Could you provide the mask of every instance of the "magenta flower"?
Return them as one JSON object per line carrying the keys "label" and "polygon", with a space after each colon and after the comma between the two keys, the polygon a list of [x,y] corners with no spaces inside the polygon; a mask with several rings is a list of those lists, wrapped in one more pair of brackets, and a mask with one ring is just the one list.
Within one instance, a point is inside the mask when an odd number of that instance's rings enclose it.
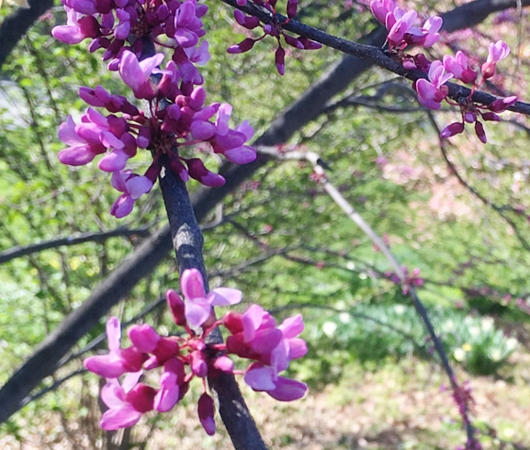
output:
{"label": "magenta flower", "polygon": [[415,89],[418,95],[418,101],[424,106],[433,110],[437,110],[441,108],[441,101],[448,95],[448,87],[443,85],[454,75],[452,73],[448,73],[441,61],[434,61],[429,68],[428,77],[430,81],[423,79],[418,80],[415,85]]}
{"label": "magenta flower", "polygon": [[386,25],[387,17],[388,14],[392,14],[395,8],[395,4],[393,0],[372,0],[370,6],[372,13],[377,20],[384,25]]}
{"label": "magenta flower", "polygon": [[67,122],[60,124],[58,136],[65,144],[69,145],[69,147],[59,152],[58,157],[62,163],[74,166],[84,165],[92,161],[96,155],[101,154],[106,152],[106,148],[101,142],[99,135],[99,131],[94,130],[94,132],[89,133],[87,129],[83,130],[78,134],[78,127],[71,116],[68,116]]}
{"label": "magenta flower", "polygon": [[489,52],[488,54],[487,61],[483,64],[481,68],[484,79],[490,78],[494,76],[496,71],[496,63],[507,57],[510,52],[510,49],[506,43],[500,40],[494,44],[490,43],[488,48]]}
{"label": "magenta flower", "polygon": [[280,342],[272,352],[271,355],[271,364],[277,372],[280,372],[286,370],[291,360],[300,358],[306,355],[308,350],[305,340],[296,337],[303,331],[304,327],[302,316],[300,314],[286,319],[278,328],[282,333],[282,338]]}
{"label": "magenta flower", "polygon": [[386,21],[386,26],[389,31],[387,39],[393,46],[399,47],[403,42],[406,34],[415,33],[417,29],[413,27],[413,25],[417,17],[416,11],[412,10],[405,12],[400,8],[395,8],[395,9],[392,15],[387,15]]}
{"label": "magenta flower", "polygon": [[477,72],[469,68],[467,56],[462,52],[458,51],[454,57],[450,55],[445,55],[443,59],[443,64],[447,72],[453,73],[453,77],[460,80],[465,83],[474,83],[477,77]]}
{"label": "magenta flower", "polygon": [[259,363],[254,363],[248,369],[244,377],[245,382],[255,391],[264,391],[272,397],[280,401],[292,401],[301,398],[307,390],[307,385],[301,382],[277,375],[276,371],[273,367],[265,366]]}
{"label": "magenta flower", "polygon": [[157,90],[156,86],[150,80],[151,75],[160,64],[164,58],[163,54],[159,53],[153,56],[140,61],[133,52],[125,51],[121,59],[119,70],[121,77],[126,85],[131,88],[136,98],[141,99],[152,99],[156,96]]}
{"label": "magenta flower", "polygon": [[120,172],[113,172],[111,179],[111,185],[117,190],[123,193],[111,207],[111,214],[117,218],[122,218],[126,216],[132,211],[135,201],[142,195],[150,191],[154,183],[147,176],[140,176],[132,173],[131,170],[125,170]]}
{"label": "magenta flower", "polygon": [[203,393],[199,399],[198,404],[198,415],[201,423],[203,427],[207,434],[211,436],[211,435],[215,434],[215,429],[216,431],[214,416],[215,411],[213,399],[206,393]]}
{"label": "magenta flower", "polygon": [[140,383],[136,384],[131,390],[129,386],[120,386],[117,380],[109,380],[106,385],[102,388],[101,395],[102,400],[109,408],[103,415],[101,422],[101,427],[106,430],[115,430],[132,426],[138,422],[144,413],[154,410],[154,399],[156,394],[156,390],[144,384]]}
{"label": "magenta flower", "polygon": [[174,38],[180,47],[185,48],[193,47],[197,44],[199,39],[204,33],[202,21],[197,16],[195,1],[187,0],[181,4],[175,16],[175,31]]}
{"label": "magenta flower", "polygon": [[86,16],[66,6],[64,7],[67,14],[67,24],[54,27],[51,33],[54,37],[62,42],[69,44],[78,44],[86,38],[95,38],[100,35],[99,25],[96,19],[92,16]]}
{"label": "magenta flower", "polygon": [[421,37],[413,36],[412,43],[426,47],[430,47],[436,43],[439,40],[440,36],[438,32],[441,28],[443,24],[443,19],[438,16],[432,16],[426,21],[421,29],[420,28]]}
{"label": "magenta flower", "polygon": [[193,327],[198,327],[207,321],[211,314],[212,306],[226,306],[236,304],[240,302],[242,297],[241,291],[230,288],[219,288],[213,289],[207,296],[205,292],[203,279],[201,274],[198,270],[193,268],[184,271],[181,276],[181,287],[183,295],[185,299],[185,313],[188,323]]}
{"label": "magenta flower", "polygon": [[106,325],[106,329],[109,351],[108,355],[100,355],[92,356],[84,360],[84,365],[88,370],[106,378],[117,378],[128,372],[137,372],[141,374],[142,364],[148,357],[133,346],[125,349],[120,349],[121,331],[121,326],[118,318],[114,317],[110,317]]}
{"label": "magenta flower", "polygon": [[444,139],[447,138],[454,136],[454,135],[462,133],[464,130],[464,123],[462,122],[454,122],[449,125],[442,130],[440,134],[440,137]]}
{"label": "magenta flower", "polygon": [[184,365],[182,361],[176,358],[172,358],[164,364],[164,370],[160,378],[160,384],[161,388],[154,398],[154,408],[160,412],[166,412],[172,409],[177,404],[181,397],[181,389],[184,385],[185,379],[185,374]]}
{"label": "magenta flower", "polygon": [[265,358],[266,363],[270,361],[270,355],[280,342],[283,336],[281,330],[276,328],[276,322],[272,316],[259,305],[251,305],[244,314],[228,313],[224,318],[224,324],[230,331],[233,334],[227,338],[227,350],[241,357],[258,360]]}
{"label": "magenta flower", "polygon": [[201,159],[197,158],[191,158],[185,160],[188,167],[187,171],[190,177],[198,181],[205,186],[212,187],[218,187],[224,185],[226,181],[221,175],[212,172],[207,169]]}
{"label": "magenta flower", "polygon": [[235,130],[230,129],[228,125],[232,110],[231,106],[227,104],[222,104],[219,109],[216,124],[215,134],[210,140],[214,152],[223,154],[229,161],[238,164],[245,164],[254,161],[257,155],[255,150],[252,147],[243,145],[253,137],[254,131],[247,121],[242,122]]}

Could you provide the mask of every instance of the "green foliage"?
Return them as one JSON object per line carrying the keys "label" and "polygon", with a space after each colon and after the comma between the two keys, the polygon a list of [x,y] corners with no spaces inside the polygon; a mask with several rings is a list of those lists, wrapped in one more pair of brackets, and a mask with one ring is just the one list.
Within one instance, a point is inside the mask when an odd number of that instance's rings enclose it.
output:
{"label": "green foliage", "polygon": [[[307,332],[313,346],[310,355],[319,362],[322,361],[319,371],[312,371],[305,368],[300,369],[303,374],[312,373],[310,380],[313,385],[321,386],[332,381],[336,381],[343,375],[342,368],[351,363],[358,363],[368,368],[373,368],[392,360],[397,360],[414,355],[427,360],[438,359],[435,354],[432,342],[413,307],[401,304],[383,304],[373,305],[359,304],[350,309],[342,307],[340,312],[327,312],[325,306],[319,319],[310,322]],[[502,331],[496,328],[493,319],[467,315],[462,311],[444,308],[430,308],[429,313],[432,321],[442,341],[446,352],[453,363],[460,364],[472,375],[497,375],[500,369],[507,365],[509,357],[518,346],[517,339],[506,337]],[[307,361],[308,366],[312,367],[317,363],[313,361]]]}

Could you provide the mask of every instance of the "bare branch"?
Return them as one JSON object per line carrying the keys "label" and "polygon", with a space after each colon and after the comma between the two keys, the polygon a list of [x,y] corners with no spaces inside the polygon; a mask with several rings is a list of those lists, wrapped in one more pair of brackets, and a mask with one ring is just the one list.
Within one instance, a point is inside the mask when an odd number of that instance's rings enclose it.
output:
{"label": "bare branch", "polygon": [[[385,256],[404,287],[407,283],[406,276],[402,267],[383,240],[342,195],[328,179],[325,174],[320,156],[312,152],[291,152],[279,154],[276,150],[277,159],[286,160],[290,159],[299,160],[305,160],[311,163],[315,172],[319,178],[319,181],[327,193],[351,220],[363,231]],[[431,322],[426,309],[419,297],[414,287],[409,285],[407,287],[409,295],[418,314],[422,320],[433,342],[435,349],[441,360],[445,371],[448,377],[455,394],[461,390],[442,343],[438,337]],[[468,437],[468,442],[474,442],[476,441],[474,428],[469,418],[467,405],[462,405],[463,410],[461,411],[463,423]],[[270,155],[274,150],[270,148],[264,149],[260,148],[258,151],[265,152]]]}
{"label": "bare branch", "polygon": [[76,245],[88,242],[102,242],[108,239],[115,237],[125,236],[129,237],[134,236],[146,237],[150,235],[149,227],[145,227],[137,229],[130,229],[121,227],[114,230],[103,232],[89,232],[43,241],[33,244],[17,246],[0,253],[0,265],[16,258],[30,255],[36,253],[46,250],[53,249],[62,246],[69,246]]}

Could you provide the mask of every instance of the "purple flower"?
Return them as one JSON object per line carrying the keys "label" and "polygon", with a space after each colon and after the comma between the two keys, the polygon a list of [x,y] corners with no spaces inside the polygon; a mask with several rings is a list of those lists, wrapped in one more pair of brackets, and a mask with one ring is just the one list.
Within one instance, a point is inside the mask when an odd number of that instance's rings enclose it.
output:
{"label": "purple flower", "polygon": [[203,427],[207,434],[211,436],[211,435],[215,434],[215,429],[216,431],[214,416],[215,412],[214,403],[213,399],[206,393],[203,393],[199,399],[198,404],[198,415],[201,423]]}
{"label": "purple flower", "polygon": [[464,130],[464,123],[462,122],[454,122],[449,125],[442,130],[440,134],[440,137],[444,139],[447,138],[454,136],[454,135],[462,133]]}
{"label": "purple flower", "polygon": [[106,385],[102,388],[101,395],[102,400],[109,408],[103,415],[101,422],[101,427],[106,430],[115,430],[132,426],[137,423],[144,413],[148,412],[154,409],[154,399],[156,394],[156,390],[144,384],[140,383],[136,384],[131,390],[129,386],[120,386],[117,380],[109,380]]}
{"label": "purple flower", "polygon": [[54,27],[51,33],[54,37],[62,42],[69,44],[78,44],[87,37],[94,38],[100,35],[99,25],[96,19],[92,16],[86,16],[66,6],[64,7],[67,14],[67,24]]}
{"label": "purple flower", "polygon": [[147,176],[140,176],[132,173],[131,170],[125,170],[120,172],[113,172],[111,179],[111,185],[117,190],[123,193],[111,207],[111,214],[117,218],[122,218],[128,215],[132,210],[135,201],[142,195],[150,191],[154,183]]}
{"label": "purple flower", "polygon": [[487,61],[483,64],[481,68],[484,79],[490,78],[494,76],[496,71],[496,63],[507,57],[510,52],[510,49],[506,43],[500,40],[495,43],[490,43],[488,48],[489,52],[488,54]]}
{"label": "purple flower", "polygon": [[265,366],[259,363],[254,363],[248,369],[244,377],[245,382],[255,391],[264,391],[272,397],[280,401],[292,401],[301,398],[307,390],[307,385],[301,382],[277,375],[273,367]]}
{"label": "purple flower", "polygon": [[135,54],[129,51],[125,51],[121,59],[119,68],[119,72],[125,84],[131,88],[136,98],[141,99],[151,99],[155,98],[157,91],[156,86],[151,82],[150,77],[157,67],[162,62],[164,55],[160,53],[146,59],[139,61]]}
{"label": "purple flower", "polygon": [[441,61],[434,61],[429,68],[428,77],[430,81],[423,79],[418,80],[415,85],[415,86],[420,104],[432,110],[437,110],[441,108],[441,101],[448,95],[448,87],[443,85],[454,75],[452,73],[448,73]]}
{"label": "purple flower", "polygon": [[185,313],[188,323],[193,327],[198,327],[207,321],[211,314],[212,306],[226,306],[236,304],[241,301],[242,294],[240,290],[229,288],[219,288],[213,289],[207,296],[205,292],[203,279],[201,273],[196,268],[185,270],[181,276],[181,287],[183,295],[185,299]]}
{"label": "purple flower", "polygon": [[205,186],[212,187],[218,187],[224,185],[226,181],[221,175],[213,173],[207,169],[201,159],[197,158],[191,158],[185,160],[188,167],[188,173],[191,178],[195,179]]}
{"label": "purple flower", "polygon": [[181,388],[184,384],[185,380],[185,376],[184,363],[180,360],[176,358],[172,358],[164,364],[164,370],[160,378],[160,384],[161,388],[154,398],[154,408],[161,412],[166,412],[173,408],[180,399],[182,393]]}
{"label": "purple flower", "polygon": [[395,4],[393,0],[373,0],[370,4],[370,6],[372,13],[377,20],[384,25],[386,25],[386,19],[388,14],[392,14],[395,8]]}
{"label": "purple flower", "polygon": [[121,329],[119,319],[111,316],[107,322],[106,328],[109,351],[108,355],[100,355],[92,356],[84,360],[84,365],[88,370],[106,378],[117,378],[128,372],[137,372],[141,374],[142,364],[148,357],[134,346],[124,349],[120,349]]}
{"label": "purple flower", "polygon": [[99,135],[99,130],[92,130],[87,126],[78,134],[79,129],[71,116],[68,115],[67,122],[60,124],[58,138],[70,147],[59,152],[58,157],[62,163],[74,166],[78,166],[87,164],[93,160],[95,156],[106,152],[106,148],[101,142]]}
{"label": "purple flower", "polygon": [[200,36],[204,35],[204,30],[202,30],[202,21],[197,17],[196,6],[192,0],[187,0],[181,4],[175,16],[175,31],[174,38],[180,47],[185,48],[194,47],[198,42]]}
{"label": "purple flower", "polygon": [[469,68],[468,64],[468,60],[466,56],[462,51],[458,51],[454,57],[450,55],[445,55],[443,59],[443,64],[447,72],[453,73],[453,77],[462,81],[465,83],[474,83],[477,77],[477,72]]}

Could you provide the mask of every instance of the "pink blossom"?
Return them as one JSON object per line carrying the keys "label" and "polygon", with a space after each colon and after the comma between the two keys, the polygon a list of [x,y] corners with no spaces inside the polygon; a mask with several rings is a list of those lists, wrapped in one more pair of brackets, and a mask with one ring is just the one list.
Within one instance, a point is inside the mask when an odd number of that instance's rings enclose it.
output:
{"label": "pink blossom", "polygon": [[441,101],[448,95],[448,87],[443,85],[454,75],[451,73],[446,72],[445,68],[441,61],[434,61],[429,68],[428,77],[430,81],[423,79],[418,80],[415,85],[415,86],[420,104],[430,109],[437,110],[441,108]]}
{"label": "pink blossom", "polygon": [[246,383],[255,391],[264,391],[272,397],[280,401],[292,401],[301,398],[307,390],[307,384],[280,376],[279,377],[273,367],[264,366],[259,363],[254,363],[248,369],[244,377]]}
{"label": "pink blossom", "polygon": [[197,17],[196,6],[192,0],[187,0],[181,4],[175,16],[175,32],[174,37],[179,46],[186,48],[195,46],[198,42],[200,36],[204,35],[204,30],[202,30],[202,21]]}
{"label": "pink blossom", "polygon": [[213,399],[206,393],[203,393],[199,399],[198,404],[198,413],[199,419],[203,427],[207,434],[211,436],[211,435],[215,434],[215,423],[214,416],[215,412],[214,403]]}
{"label": "pink blossom", "polygon": [[92,16],[85,16],[69,7],[65,6],[65,10],[67,14],[67,24],[54,27],[51,33],[54,37],[62,42],[69,44],[78,44],[87,37],[94,38],[100,35],[99,25],[96,19]]}
{"label": "pink blossom", "polygon": [[469,68],[468,64],[468,60],[466,56],[462,51],[458,51],[454,57],[450,55],[445,55],[443,59],[443,64],[447,72],[453,73],[453,77],[460,80],[465,83],[474,83],[477,77],[477,72]]}
{"label": "pink blossom", "polygon": [[159,53],[153,56],[140,61],[132,51],[125,51],[121,59],[119,69],[120,75],[125,84],[131,88],[136,98],[141,99],[153,99],[156,95],[157,89],[150,79],[151,75],[160,64],[164,58],[163,54]]}
{"label": "pink blossom", "polygon": [[207,296],[205,292],[203,279],[199,270],[192,268],[184,271],[181,276],[181,287],[183,295],[185,299],[185,315],[190,326],[195,327],[201,326],[210,317],[212,306],[226,306],[236,304],[241,301],[242,294],[240,290],[229,288],[219,288],[213,289]]}
{"label": "pink blossom", "polygon": [[147,177],[133,174],[131,170],[125,170],[120,172],[113,172],[111,179],[111,185],[117,190],[123,193],[111,207],[111,214],[117,218],[122,218],[128,215],[132,210],[135,201],[142,195],[150,191],[154,183]]}
{"label": "pink blossom", "polygon": [[505,111],[508,108],[514,104],[517,100],[517,96],[508,96],[510,97],[501,98],[494,101],[490,103],[487,107],[489,110],[496,113]]}
{"label": "pink blossom", "polygon": [[93,160],[95,156],[106,152],[106,148],[101,142],[99,135],[99,130],[89,133],[85,132],[80,136],[77,131],[78,127],[71,116],[68,115],[67,122],[60,124],[58,138],[70,147],[59,152],[58,157],[62,163],[74,166],[78,166],[87,164]]}
{"label": "pink blossom", "polygon": [[276,322],[272,316],[259,305],[251,305],[244,314],[230,313],[225,316],[224,320],[224,324],[230,331],[233,334],[227,338],[227,350],[242,357],[259,360],[264,357],[270,362],[270,354],[280,342],[282,338],[282,331],[276,328]]}
{"label": "pink blossom", "polygon": [[84,365],[88,370],[106,378],[117,378],[128,372],[137,372],[141,373],[142,364],[148,358],[143,353],[133,346],[125,349],[120,349],[121,331],[121,326],[118,318],[111,316],[107,322],[106,329],[109,352],[107,355],[100,355],[92,356],[84,360]]}
{"label": "pink blossom", "polygon": [[399,46],[404,40],[405,34],[409,33],[413,33],[417,30],[413,26],[418,14],[413,10],[405,12],[399,8],[395,8],[393,15],[387,15],[386,22],[387,20],[386,26],[389,31],[387,39],[394,46]]}
{"label": "pink blossom", "polygon": [[487,61],[483,64],[481,69],[484,79],[490,78],[494,76],[496,71],[496,63],[507,57],[510,52],[510,49],[506,43],[500,40],[495,43],[490,43],[488,48],[489,52],[488,54]]}
{"label": "pink blossom", "polygon": [[132,389],[120,386],[117,380],[109,380],[106,385],[102,388],[101,395],[102,400],[109,408],[103,415],[101,422],[101,427],[106,430],[115,430],[132,426],[137,423],[144,413],[153,410],[154,404],[154,398],[156,394],[156,390],[144,384],[140,383],[136,384]]}
{"label": "pink blossom", "polygon": [[439,40],[440,36],[438,32],[441,28],[443,24],[443,19],[438,16],[431,16],[425,23],[421,29],[421,37],[412,39],[412,43],[426,47],[430,47]]}
{"label": "pink blossom", "polygon": [[166,412],[172,409],[184,393],[185,387],[185,376],[184,363],[179,359],[173,358],[164,363],[164,370],[160,378],[160,384],[161,388],[154,398],[154,408],[161,412]]}
{"label": "pink blossom", "polygon": [[205,186],[212,187],[218,187],[224,185],[226,181],[221,175],[212,172],[207,169],[201,159],[197,158],[191,158],[185,160],[188,167],[188,173],[191,178],[195,179]]}
{"label": "pink blossom", "polygon": [[442,130],[440,134],[440,137],[444,139],[447,138],[454,136],[454,135],[462,133],[464,130],[464,123],[460,122],[454,122],[449,125]]}
{"label": "pink blossom", "polygon": [[388,14],[392,14],[395,8],[395,4],[393,0],[373,0],[370,4],[371,10],[374,16],[378,21],[384,25],[386,25],[386,18]]}
{"label": "pink blossom", "polygon": [[166,299],[169,307],[170,307],[175,323],[180,326],[184,326],[186,324],[185,309],[185,304],[177,293],[174,290],[170,289],[166,291]]}

